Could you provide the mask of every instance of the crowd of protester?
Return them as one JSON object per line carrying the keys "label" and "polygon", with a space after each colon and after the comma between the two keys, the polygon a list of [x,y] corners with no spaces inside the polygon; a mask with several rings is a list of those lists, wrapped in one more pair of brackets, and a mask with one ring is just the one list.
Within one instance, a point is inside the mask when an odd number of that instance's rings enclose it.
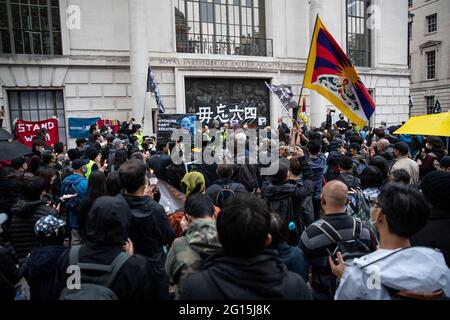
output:
{"label": "crowd of protester", "polygon": [[[144,137],[141,126],[132,119],[123,123],[116,134],[111,128],[91,126],[88,139],[77,139],[75,148],[67,150],[61,142],[51,147],[46,144],[44,129],[33,140],[33,155],[0,162],[0,297],[4,299],[65,300],[117,299],[121,300],[216,299],[302,299],[306,300],[359,299],[443,299],[450,296],[450,160],[445,138],[397,135],[384,124],[375,128],[360,128],[346,121],[343,114],[334,126],[328,120],[319,128],[311,128],[295,120],[291,129],[280,117],[276,138],[268,129],[266,139],[250,141],[247,124],[232,132],[214,122],[215,134],[205,125],[199,133],[203,135],[202,151],[209,151],[220,163],[175,164],[170,156],[192,147],[181,141],[165,144],[152,137]],[[256,150],[276,151],[277,172],[268,176],[261,173],[266,166],[250,161]],[[162,205],[161,182],[183,195],[184,207],[172,210]],[[80,268],[80,278],[73,280],[74,267]]]}

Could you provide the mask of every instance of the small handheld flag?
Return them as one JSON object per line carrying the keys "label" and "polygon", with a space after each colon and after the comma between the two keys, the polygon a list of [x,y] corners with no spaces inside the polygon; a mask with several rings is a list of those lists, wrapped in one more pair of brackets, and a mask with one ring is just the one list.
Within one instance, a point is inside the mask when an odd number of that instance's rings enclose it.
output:
{"label": "small handheld flag", "polygon": [[162,100],[156,81],[153,73],[150,66],[148,67],[147,86],[147,92],[151,92],[155,94],[156,101],[158,106],[158,112],[160,113],[164,113],[165,109]]}
{"label": "small handheld flag", "polygon": [[362,82],[357,72],[347,56],[325,27],[319,17],[317,17],[309,55],[304,78],[303,87],[311,89],[316,91],[323,96],[339,109],[343,114],[360,127],[364,126],[374,113],[376,106],[369,93]]}

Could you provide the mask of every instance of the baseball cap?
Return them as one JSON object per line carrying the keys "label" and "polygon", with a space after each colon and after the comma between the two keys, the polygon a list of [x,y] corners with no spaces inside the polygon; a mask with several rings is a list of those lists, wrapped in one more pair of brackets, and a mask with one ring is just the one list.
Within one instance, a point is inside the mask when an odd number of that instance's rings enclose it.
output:
{"label": "baseball cap", "polygon": [[58,219],[52,215],[48,215],[39,219],[36,223],[34,227],[34,232],[35,230],[36,235],[41,236],[50,237],[54,235],[57,235],[58,230],[63,227],[65,226],[65,224],[64,220]]}
{"label": "baseball cap", "polygon": [[77,170],[81,168],[87,164],[88,164],[89,161],[87,160],[81,159],[77,159],[72,162],[72,169]]}

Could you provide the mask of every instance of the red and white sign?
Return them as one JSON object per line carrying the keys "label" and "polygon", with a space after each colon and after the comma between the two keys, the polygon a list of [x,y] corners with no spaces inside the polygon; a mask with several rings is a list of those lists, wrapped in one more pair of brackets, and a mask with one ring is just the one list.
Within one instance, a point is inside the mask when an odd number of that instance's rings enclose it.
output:
{"label": "red and white sign", "polygon": [[32,147],[33,142],[33,138],[38,134],[39,129],[43,128],[47,129],[46,142],[48,146],[53,146],[59,141],[58,120],[55,118],[45,120],[41,121],[27,121],[17,120],[15,124],[15,130],[17,141],[28,146],[28,147]]}

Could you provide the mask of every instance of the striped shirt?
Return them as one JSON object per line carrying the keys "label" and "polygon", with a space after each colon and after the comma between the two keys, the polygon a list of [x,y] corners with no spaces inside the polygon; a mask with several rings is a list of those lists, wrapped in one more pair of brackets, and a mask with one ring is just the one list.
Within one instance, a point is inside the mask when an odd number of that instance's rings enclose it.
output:
{"label": "striped shirt", "polygon": [[[329,255],[328,251],[333,252],[337,245],[315,225],[317,222],[311,225],[303,232],[299,245],[310,265],[312,270],[312,286],[315,292],[317,298],[332,299],[333,292],[330,289],[330,282],[332,274],[328,259]],[[340,235],[343,241],[351,240],[353,237],[354,219],[345,213],[339,213],[341,214],[326,215],[323,219],[333,227]],[[375,250],[377,242],[375,237],[363,221],[363,227],[360,233],[359,239],[372,250]]]}

